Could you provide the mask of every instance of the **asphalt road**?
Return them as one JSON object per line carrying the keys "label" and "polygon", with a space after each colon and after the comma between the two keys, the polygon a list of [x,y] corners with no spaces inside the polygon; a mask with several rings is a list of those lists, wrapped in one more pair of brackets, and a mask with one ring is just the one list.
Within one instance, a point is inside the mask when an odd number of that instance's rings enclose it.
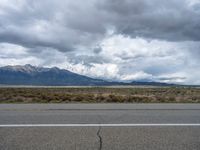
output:
{"label": "asphalt road", "polygon": [[124,150],[200,150],[200,104],[0,104],[0,150],[58,150]]}

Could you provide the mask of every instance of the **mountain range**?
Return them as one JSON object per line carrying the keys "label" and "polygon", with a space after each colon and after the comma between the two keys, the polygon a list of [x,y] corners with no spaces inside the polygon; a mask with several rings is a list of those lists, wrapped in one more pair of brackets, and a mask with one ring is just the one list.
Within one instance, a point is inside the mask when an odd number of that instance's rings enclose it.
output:
{"label": "mountain range", "polygon": [[51,68],[37,67],[36,67],[29,64],[23,66],[19,65],[13,66],[8,66],[0,67],[0,85],[23,85],[44,86],[99,86],[120,85],[148,85],[165,86],[172,85],[170,84],[155,82],[144,82],[134,81],[130,83],[118,82],[113,82],[107,81],[100,79],[96,79],[78,74],[72,72],[64,69],[60,69],[56,67]]}

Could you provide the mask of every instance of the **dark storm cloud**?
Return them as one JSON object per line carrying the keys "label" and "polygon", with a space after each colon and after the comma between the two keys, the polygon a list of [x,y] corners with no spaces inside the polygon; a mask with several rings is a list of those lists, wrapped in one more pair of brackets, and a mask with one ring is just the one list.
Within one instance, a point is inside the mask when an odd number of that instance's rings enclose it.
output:
{"label": "dark storm cloud", "polygon": [[165,1],[155,0],[123,0],[125,1],[117,0],[104,0],[99,3],[98,7],[103,11],[107,12],[107,14],[112,23],[116,28],[116,32],[128,35],[134,37],[140,36],[146,38],[154,38],[173,41],[191,40],[198,41],[200,40],[200,14],[199,7],[194,7],[197,5],[189,5],[189,1],[183,0],[169,0]]}
{"label": "dark storm cloud", "polygon": [[0,42],[10,43],[20,45],[26,47],[27,47],[34,50],[34,52],[37,48],[38,47],[49,47],[57,49],[61,51],[69,51],[73,50],[73,48],[70,44],[68,45],[63,44],[61,41],[50,41],[42,39],[41,39],[37,37],[32,34],[32,35],[28,33],[21,33],[23,32],[18,33],[14,31],[3,31],[5,32],[1,32],[0,37]]}
{"label": "dark storm cloud", "polygon": [[[94,1],[92,0],[87,1],[84,6],[80,5],[80,1],[74,2],[67,1],[58,2],[53,0],[35,1],[28,0],[24,1],[16,1],[16,7],[10,6],[9,2],[3,5],[0,1],[0,7],[3,13],[0,13],[0,42],[5,42],[17,44],[22,45],[26,47],[49,47],[57,49],[61,51],[68,51],[76,49],[76,46],[83,47],[88,47],[92,45],[97,40],[102,37],[106,31],[104,27],[103,23],[100,19],[101,16],[97,17],[93,14],[96,12],[96,16],[98,11],[94,9]],[[13,5],[15,4],[14,0]]]}
{"label": "dark storm cloud", "polygon": [[97,47],[95,47],[93,51],[95,54],[99,54],[102,50],[103,49],[99,46]]}
{"label": "dark storm cloud", "polygon": [[35,1],[29,0],[22,0],[16,2],[14,1],[12,5],[7,2],[2,3],[1,10],[3,13],[0,14],[0,41],[23,45],[27,47],[35,47],[39,46],[56,48],[61,51],[67,51],[75,49],[77,45],[85,47],[93,46],[101,40],[104,36],[109,27],[113,27],[116,31],[114,32],[134,37],[154,38],[173,41],[188,40],[200,41],[200,17],[199,5],[190,6],[186,0],[170,0],[166,1],[154,0],[106,0],[100,1],[94,0],[90,0],[83,2],[78,0],[74,2],[67,0],[63,0],[58,2],[54,0]]}

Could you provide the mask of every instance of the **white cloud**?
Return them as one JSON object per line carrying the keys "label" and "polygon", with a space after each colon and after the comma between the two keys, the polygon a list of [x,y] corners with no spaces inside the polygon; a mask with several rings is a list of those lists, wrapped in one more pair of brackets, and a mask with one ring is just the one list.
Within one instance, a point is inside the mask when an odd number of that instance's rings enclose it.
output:
{"label": "white cloud", "polygon": [[142,71],[138,71],[140,72],[137,72],[133,74],[122,75],[121,77],[120,77],[122,81],[134,81],[148,79],[148,80],[152,80],[153,76],[150,74],[148,74]]}
{"label": "white cloud", "polygon": [[15,56],[18,55],[23,55],[27,54],[27,49],[19,45],[12,44],[6,43],[0,43],[0,57],[5,57],[3,56],[7,57],[15,55]]}
{"label": "white cloud", "polygon": [[82,63],[77,64],[73,64],[67,63],[66,66],[67,66],[66,69],[67,69],[80,74],[87,75],[87,76],[101,78],[108,79],[112,80],[118,78],[118,74],[119,70],[117,65],[115,64],[105,64],[107,63],[101,64],[91,64],[91,66],[86,66]]}
{"label": "white cloud", "polygon": [[14,58],[10,58],[0,59],[0,66],[5,66],[5,64],[8,65],[21,65],[32,64],[36,66],[40,66],[41,62],[41,59],[36,58],[31,56],[27,57],[21,58],[20,59]]}

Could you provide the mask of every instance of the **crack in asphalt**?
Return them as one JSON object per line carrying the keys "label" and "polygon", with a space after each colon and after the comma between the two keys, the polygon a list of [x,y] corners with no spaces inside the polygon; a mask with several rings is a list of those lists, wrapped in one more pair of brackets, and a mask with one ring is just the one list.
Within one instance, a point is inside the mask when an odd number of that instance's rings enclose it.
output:
{"label": "crack in asphalt", "polygon": [[99,126],[97,133],[97,135],[99,139],[99,150],[102,150],[102,144],[103,144],[101,135],[100,134],[101,130],[101,126]]}

